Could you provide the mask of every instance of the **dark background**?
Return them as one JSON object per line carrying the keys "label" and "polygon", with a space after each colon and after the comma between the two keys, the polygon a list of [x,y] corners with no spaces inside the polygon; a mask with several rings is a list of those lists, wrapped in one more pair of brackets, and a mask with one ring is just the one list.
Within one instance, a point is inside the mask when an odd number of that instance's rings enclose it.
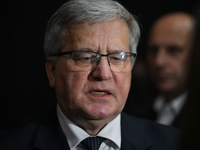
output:
{"label": "dark background", "polygon": [[[0,29],[1,43],[0,47],[1,51],[0,55],[1,57],[1,81],[0,114],[0,129],[6,129],[20,124],[29,120],[34,117],[44,113],[53,107],[56,103],[54,92],[49,86],[45,71],[45,58],[43,50],[44,32],[46,24],[51,16],[66,0],[8,0],[0,3]],[[138,49],[138,56],[135,67],[137,68],[137,61],[145,61],[146,41],[148,31],[153,21],[158,17],[168,12],[177,11],[184,11],[192,13],[197,1],[198,0],[122,0],[118,1],[123,5],[133,14],[137,16],[141,27],[141,32],[142,34]],[[149,88],[148,86],[142,87],[146,83],[145,78],[142,83],[138,83],[137,77],[137,71],[134,67],[133,71],[136,75],[133,74],[132,86],[125,111],[129,112],[132,109],[146,100],[145,98],[151,95],[153,88]]]}

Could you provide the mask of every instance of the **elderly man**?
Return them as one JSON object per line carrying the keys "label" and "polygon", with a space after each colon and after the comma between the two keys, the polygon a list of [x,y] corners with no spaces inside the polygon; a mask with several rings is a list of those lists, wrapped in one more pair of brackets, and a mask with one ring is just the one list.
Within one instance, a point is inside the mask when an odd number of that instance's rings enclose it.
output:
{"label": "elderly man", "polygon": [[163,16],[156,21],[151,28],[148,43],[148,50],[147,57],[148,63],[150,70],[151,75],[156,87],[160,93],[158,97],[154,101],[152,104],[148,105],[137,111],[136,115],[145,118],[153,120],[162,124],[168,125],[172,125],[177,127],[181,127],[181,122],[182,114],[187,95],[187,78],[189,66],[189,61],[192,49],[194,32],[195,20],[193,16],[184,12],[175,12]]}
{"label": "elderly man", "polygon": [[139,150],[172,149],[178,135],[177,130],[171,127],[162,126],[153,122],[142,120],[129,116],[122,112],[129,92],[131,80],[131,71],[133,67],[136,56],[136,49],[140,34],[139,27],[135,19],[125,8],[115,1],[109,0],[72,0],[67,2],[53,15],[48,23],[45,36],[46,70],[50,85],[55,90],[57,101],[57,109],[41,119],[35,120],[21,127],[10,133],[5,132],[1,134],[1,140],[0,149],[13,149],[17,150],[30,149],[81,150],[86,149],[99,150]]}

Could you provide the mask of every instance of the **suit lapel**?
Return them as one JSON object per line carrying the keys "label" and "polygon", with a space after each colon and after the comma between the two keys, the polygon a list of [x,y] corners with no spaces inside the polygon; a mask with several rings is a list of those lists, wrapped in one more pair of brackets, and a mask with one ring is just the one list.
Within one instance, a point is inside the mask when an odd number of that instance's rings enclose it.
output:
{"label": "suit lapel", "polygon": [[56,112],[55,111],[46,117],[45,118],[39,126],[36,135],[35,133],[35,138],[33,139],[32,146],[30,146],[40,150],[61,150],[65,149],[66,150],[70,150],[68,143],[64,134],[61,128],[57,118]]}
{"label": "suit lapel", "polygon": [[[61,149],[70,150],[67,140],[61,128],[57,118],[56,112],[54,110],[54,112],[47,116],[40,124],[30,145],[30,147],[32,147],[39,150],[57,150]],[[121,119],[122,137],[122,141],[121,150],[145,150],[152,145],[151,141],[140,127],[140,126],[137,122],[137,120],[123,113],[122,112]]]}
{"label": "suit lapel", "polygon": [[122,113],[121,118],[122,137],[122,141],[121,150],[145,150],[151,146],[153,145],[148,137],[140,127],[140,126],[137,122],[137,120],[129,116],[124,113]]}

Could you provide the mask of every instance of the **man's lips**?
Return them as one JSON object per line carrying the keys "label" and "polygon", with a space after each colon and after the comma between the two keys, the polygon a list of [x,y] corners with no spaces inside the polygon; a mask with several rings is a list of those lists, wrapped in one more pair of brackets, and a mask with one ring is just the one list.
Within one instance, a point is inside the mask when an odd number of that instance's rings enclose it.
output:
{"label": "man's lips", "polygon": [[162,72],[158,71],[157,72],[153,72],[153,76],[158,79],[167,79],[171,77],[171,73],[167,72],[163,72],[162,70]]}
{"label": "man's lips", "polygon": [[91,93],[99,95],[105,95],[109,93],[105,92],[102,92],[94,91]]}
{"label": "man's lips", "polygon": [[158,74],[154,76],[154,80],[158,81],[159,82],[166,82],[172,79],[172,76],[168,74]]}
{"label": "man's lips", "polygon": [[111,95],[111,94],[110,90],[105,89],[107,90],[102,90],[96,89],[98,90],[92,90],[89,92],[91,95],[95,95],[99,96],[97,95],[102,96]]}

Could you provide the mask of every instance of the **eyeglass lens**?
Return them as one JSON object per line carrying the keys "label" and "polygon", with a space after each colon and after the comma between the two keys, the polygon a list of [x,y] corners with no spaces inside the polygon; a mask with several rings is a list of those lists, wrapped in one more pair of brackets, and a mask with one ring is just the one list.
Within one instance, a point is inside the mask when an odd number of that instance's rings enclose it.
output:
{"label": "eyeglass lens", "polygon": [[72,65],[74,64],[77,68],[78,67],[80,68],[77,70],[84,71],[89,71],[93,69],[97,66],[99,62],[101,57],[107,57],[108,61],[108,65],[109,64],[112,71],[115,72],[125,72],[129,71],[133,68],[134,60],[134,55],[130,53],[120,52],[110,54],[106,55],[96,53],[92,52],[79,51],[75,51],[71,54],[71,58],[73,61],[73,64],[71,64]]}

